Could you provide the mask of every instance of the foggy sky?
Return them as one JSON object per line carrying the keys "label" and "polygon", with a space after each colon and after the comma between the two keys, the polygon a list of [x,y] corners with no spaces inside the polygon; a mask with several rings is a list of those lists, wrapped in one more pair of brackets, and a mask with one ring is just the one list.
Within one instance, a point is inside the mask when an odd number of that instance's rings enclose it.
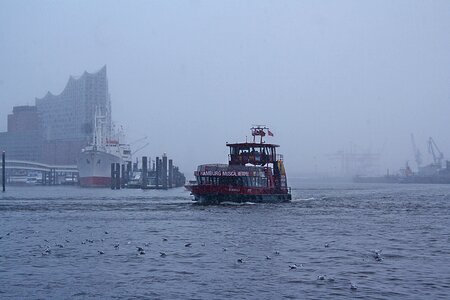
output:
{"label": "foggy sky", "polygon": [[226,162],[225,142],[244,141],[252,124],[266,124],[276,135],[268,140],[281,145],[288,175],[312,172],[329,172],[339,167],[339,163],[329,159],[328,154],[353,147],[366,151],[382,152],[381,170],[395,170],[403,166],[408,159],[415,168],[409,135],[413,133],[427,163],[431,160],[426,154],[426,139],[432,135],[446,157],[450,159],[450,1],[143,1],[2,1],[0,6],[0,131],[6,131],[6,117],[14,105],[34,104],[34,99],[45,95],[48,90],[57,95],[63,90],[70,75],[79,76],[85,71],[94,72],[106,64],[112,104],[113,119],[124,126],[130,141],[147,135],[151,145],[138,154],[154,156],[166,152],[189,178],[197,164],[205,163]]}

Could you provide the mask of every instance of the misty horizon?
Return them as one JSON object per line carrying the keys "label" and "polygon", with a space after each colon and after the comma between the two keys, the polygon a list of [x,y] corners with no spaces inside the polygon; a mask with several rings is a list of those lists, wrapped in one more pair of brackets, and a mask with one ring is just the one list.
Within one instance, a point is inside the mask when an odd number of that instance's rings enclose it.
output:
{"label": "misty horizon", "polygon": [[376,172],[383,175],[388,168],[393,174],[408,161],[411,167],[416,168],[410,137],[412,132],[426,164],[432,162],[425,143],[431,135],[446,157],[450,157],[450,140],[447,133],[450,104],[450,4],[444,1],[424,2],[417,1],[329,2],[223,2],[181,1],[176,3],[154,2],[135,2],[124,7],[118,2],[78,2],[58,3],[41,1],[36,2],[1,2],[0,7],[0,41],[2,53],[0,60],[0,131],[6,131],[6,118],[14,106],[32,104],[48,92],[57,95],[63,90],[70,76],[81,76],[84,71],[95,72],[106,64],[112,107],[112,117],[116,124],[124,125],[129,143],[147,135],[150,145],[137,154],[155,157],[167,152],[189,179],[197,165],[205,163],[222,163],[227,161],[226,142],[244,141],[252,124],[265,124],[275,135],[266,139],[281,146],[279,152],[284,155],[288,177],[300,174],[339,174],[340,161],[332,158],[337,151],[380,153],[380,160]]}

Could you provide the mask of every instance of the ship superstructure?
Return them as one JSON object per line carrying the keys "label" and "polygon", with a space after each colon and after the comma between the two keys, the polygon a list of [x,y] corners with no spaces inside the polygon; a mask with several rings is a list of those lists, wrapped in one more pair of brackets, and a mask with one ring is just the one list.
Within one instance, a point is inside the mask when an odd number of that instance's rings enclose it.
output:
{"label": "ship superstructure", "polygon": [[122,142],[124,138],[123,132],[121,130],[112,134],[107,130],[106,121],[106,117],[97,110],[96,109],[94,132],[92,144],[84,148],[79,155],[77,164],[79,172],[79,182],[82,187],[109,187],[111,184],[111,163],[130,164],[132,159],[130,145]]}

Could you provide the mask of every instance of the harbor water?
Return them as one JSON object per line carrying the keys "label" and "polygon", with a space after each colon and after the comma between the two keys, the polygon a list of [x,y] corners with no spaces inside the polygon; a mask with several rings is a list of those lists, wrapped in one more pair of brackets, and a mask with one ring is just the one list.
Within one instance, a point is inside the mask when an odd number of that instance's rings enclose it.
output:
{"label": "harbor water", "polygon": [[293,201],[289,203],[204,206],[193,205],[188,191],[181,188],[169,190],[133,190],[85,189],[77,187],[7,187],[6,193],[0,194],[0,299],[39,299],[265,299],[447,299],[450,292],[450,185],[425,185],[326,183],[307,183],[291,178]]}

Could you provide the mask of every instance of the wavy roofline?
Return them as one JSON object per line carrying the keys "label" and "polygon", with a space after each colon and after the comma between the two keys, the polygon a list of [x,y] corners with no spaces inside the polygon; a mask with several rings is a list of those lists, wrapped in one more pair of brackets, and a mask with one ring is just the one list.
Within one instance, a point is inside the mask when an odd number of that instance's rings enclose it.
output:
{"label": "wavy roofline", "polygon": [[69,84],[83,80],[86,77],[95,76],[99,74],[100,73],[104,72],[106,73],[107,66],[105,63],[105,65],[96,71],[91,73],[85,70],[82,75],[78,76],[76,76],[70,75],[68,80],[65,86],[62,91],[58,94],[54,94],[49,91],[42,97],[41,98],[37,97],[34,99],[37,101],[43,100],[49,98],[53,98],[61,96],[66,90],[68,88]]}

